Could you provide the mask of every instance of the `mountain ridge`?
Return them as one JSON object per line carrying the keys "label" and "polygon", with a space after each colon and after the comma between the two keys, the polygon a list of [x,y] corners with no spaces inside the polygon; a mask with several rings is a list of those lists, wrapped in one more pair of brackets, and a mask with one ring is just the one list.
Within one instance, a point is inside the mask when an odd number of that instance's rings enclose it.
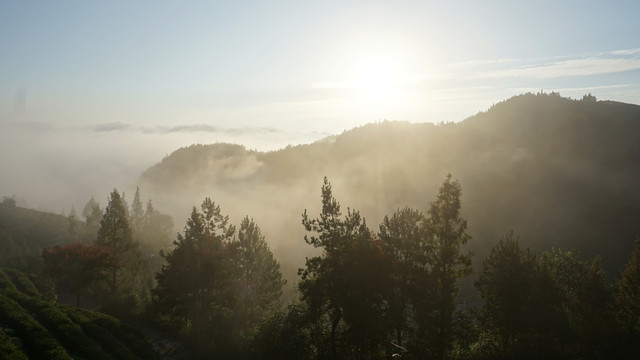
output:
{"label": "mountain ridge", "polygon": [[171,203],[178,206],[172,214],[179,224],[191,206],[198,204],[204,196],[211,196],[235,219],[247,214],[256,218],[272,241],[276,254],[300,254],[301,259],[308,253],[299,228],[300,215],[304,209],[315,209],[323,176],[328,176],[342,205],[360,210],[374,231],[382,217],[405,205],[425,211],[445,175],[451,172],[463,185],[463,213],[469,221],[469,230],[474,238],[468,245],[476,254],[475,263],[480,263],[489,248],[506,230],[513,229],[522,239],[522,244],[540,252],[554,246],[582,251],[586,257],[601,255],[609,272],[617,272],[630,253],[635,236],[640,235],[640,226],[635,221],[640,215],[640,147],[640,106],[612,101],[599,101],[588,95],[579,100],[565,98],[556,93],[530,93],[512,97],[458,123],[415,123],[388,121],[365,125],[310,144],[294,146],[271,152],[261,152],[230,144],[195,145],[177,150],[140,175],[140,184],[167,209]]}

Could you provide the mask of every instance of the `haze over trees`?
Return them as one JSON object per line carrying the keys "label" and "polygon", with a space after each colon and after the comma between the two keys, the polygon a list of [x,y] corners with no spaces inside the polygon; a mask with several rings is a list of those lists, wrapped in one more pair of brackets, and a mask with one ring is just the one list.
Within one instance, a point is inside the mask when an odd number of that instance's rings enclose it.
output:
{"label": "haze over trees", "polygon": [[[92,198],[82,210],[83,222],[71,211],[67,217],[22,208],[10,197],[0,203],[0,265],[29,269],[36,276],[9,269],[0,269],[0,355],[13,354],[93,357],[112,343],[118,350],[104,349],[105,357],[135,358],[149,349],[147,345],[134,345],[139,337],[122,328],[129,340],[115,341],[92,323],[114,330],[113,321],[92,312],[52,304],[57,294],[72,293],[76,305],[96,302],[97,309],[169,334],[182,341],[191,358],[281,359],[383,359],[393,357],[407,359],[627,359],[640,357],[640,245],[633,240],[638,234],[638,198],[633,181],[638,180],[638,106],[597,101],[589,95],[578,101],[541,93],[515,97],[458,124],[425,125],[387,122],[359,128],[318,143],[265,154],[230,145],[195,146],[177,151],[143,175],[146,184],[162,194],[156,204],[183,203],[203,190],[217,195],[199,197],[177,236],[171,235],[173,222],[136,191],[130,207],[117,189],[110,193],[104,209]],[[87,332],[83,346],[70,339]]]}
{"label": "haze over trees", "polygon": [[[553,246],[581,249],[587,257],[602,256],[603,266],[610,273],[616,273],[627,259],[640,228],[637,221],[640,211],[640,196],[636,188],[640,180],[640,122],[640,106],[609,101],[594,101],[593,97],[577,100],[564,98],[555,93],[538,93],[515,96],[458,123],[440,124],[386,121],[360,127],[309,145],[300,145],[265,153],[230,144],[195,145],[177,150],[142,174],[140,182],[156,203],[175,217],[192,204],[211,194],[217,194],[217,201],[224,204],[230,217],[239,221],[249,208],[269,239],[276,257],[282,258],[283,271],[288,279],[295,279],[295,270],[304,264],[304,256],[314,256],[312,249],[297,241],[304,234],[290,225],[303,209],[314,203],[315,183],[326,175],[341,192],[339,199],[367,215],[368,224],[377,225],[391,210],[406,207],[424,210],[424,199],[432,199],[442,179],[450,172],[465,186],[465,206],[462,211],[469,224],[469,234],[475,239],[467,248],[483,259],[487,255],[493,241],[512,228],[521,238],[522,244],[536,252],[542,252]],[[290,253],[302,254],[297,259],[290,259]],[[272,216],[272,208],[278,208],[277,216]]]}
{"label": "haze over trees", "polygon": [[154,299],[159,315],[163,315],[174,331],[186,333],[188,341],[195,345],[198,354],[204,357],[212,352],[228,357],[239,356],[253,336],[259,323],[279,309],[281,290],[283,283],[278,264],[271,253],[258,226],[246,216],[242,222],[236,239],[236,227],[229,224],[228,216],[223,215],[219,206],[209,198],[205,198],[199,210],[194,206],[182,234],[178,234],[174,249],[162,255],[167,262],[156,276],[157,286],[154,290]]}

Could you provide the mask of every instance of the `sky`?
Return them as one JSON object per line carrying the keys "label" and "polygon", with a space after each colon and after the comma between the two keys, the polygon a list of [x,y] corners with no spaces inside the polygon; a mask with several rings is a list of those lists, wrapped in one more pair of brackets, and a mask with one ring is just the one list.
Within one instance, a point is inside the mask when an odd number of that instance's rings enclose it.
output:
{"label": "sky", "polygon": [[0,196],[23,196],[33,207],[69,209],[58,200],[73,191],[86,198],[99,189],[108,189],[123,183],[131,185],[142,171],[180,147],[196,143],[230,142],[265,151],[311,142],[361,125],[386,119],[419,122],[460,121],[514,95],[541,90],[575,98],[590,93],[600,99],[640,104],[640,2],[634,1],[274,1],[37,1],[0,0],[0,169]]}

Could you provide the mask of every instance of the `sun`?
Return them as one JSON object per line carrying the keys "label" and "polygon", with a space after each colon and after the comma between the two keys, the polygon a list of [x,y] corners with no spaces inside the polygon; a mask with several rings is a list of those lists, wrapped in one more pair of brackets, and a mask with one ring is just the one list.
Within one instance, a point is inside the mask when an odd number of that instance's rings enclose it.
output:
{"label": "sun", "polygon": [[410,84],[407,61],[396,53],[377,52],[367,54],[354,60],[350,74],[350,88],[346,100],[352,110],[363,115],[379,117],[398,112],[403,107]]}
{"label": "sun", "polygon": [[330,52],[325,63],[325,69],[322,80],[317,82],[319,87],[333,89],[336,95],[335,99],[340,111],[349,116],[361,119],[404,118],[416,105],[420,100],[417,95],[420,88],[423,84],[424,63],[419,61],[422,53],[409,37],[399,34],[367,32],[350,38],[346,38]]}
{"label": "sun", "polygon": [[381,100],[391,95],[395,88],[399,86],[402,81],[399,75],[399,66],[395,65],[387,59],[381,58],[364,61],[356,70],[355,77],[354,88],[362,92],[365,96],[369,97],[373,100]]}

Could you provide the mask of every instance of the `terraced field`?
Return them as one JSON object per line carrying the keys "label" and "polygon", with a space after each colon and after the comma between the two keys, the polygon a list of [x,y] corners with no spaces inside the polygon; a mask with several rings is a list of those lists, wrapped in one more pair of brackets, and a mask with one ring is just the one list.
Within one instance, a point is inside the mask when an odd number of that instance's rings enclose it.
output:
{"label": "terraced field", "polygon": [[34,284],[33,277],[14,269],[0,268],[0,359],[159,359],[158,355],[139,331],[108,315],[51,302],[44,300]]}

